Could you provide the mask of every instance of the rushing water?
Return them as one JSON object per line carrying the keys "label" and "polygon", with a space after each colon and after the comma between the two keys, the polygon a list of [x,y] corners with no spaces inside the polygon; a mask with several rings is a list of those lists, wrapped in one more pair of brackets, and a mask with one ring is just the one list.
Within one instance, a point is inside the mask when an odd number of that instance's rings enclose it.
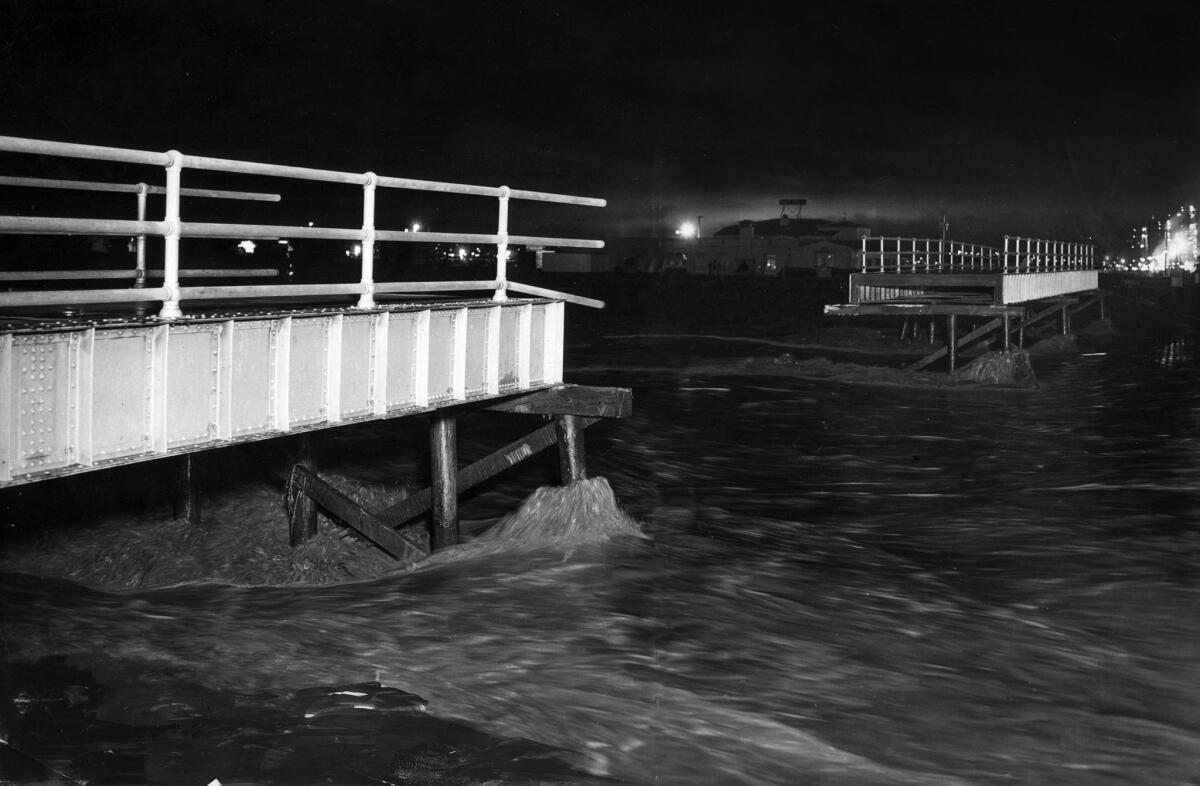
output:
{"label": "rushing water", "polygon": [[[252,588],[200,584],[132,593],[103,593],[44,579],[10,575],[3,588],[6,645],[10,662],[65,654],[145,729],[187,722],[187,734],[220,742],[138,771],[139,777],[163,783],[252,782],[404,783],[435,776],[454,783],[619,781],[642,784],[1200,783],[1200,377],[1194,333],[1125,338],[1038,365],[1038,390],[903,390],[746,373],[737,362],[750,348],[694,340],[610,339],[568,349],[570,381],[633,386],[635,415],[588,431],[588,474],[608,479],[627,521],[596,482],[544,499],[516,516],[522,532],[466,547],[412,571],[336,586]],[[498,516],[542,480],[532,468],[506,477],[465,509]],[[377,711],[343,712],[334,731],[312,731],[333,686],[379,682],[357,689]],[[338,752],[303,773],[277,764],[305,745],[333,745]],[[440,763],[412,775],[414,738]],[[241,758],[212,752],[237,740]],[[361,471],[391,472],[386,456]],[[436,731],[458,741],[437,748]]]}

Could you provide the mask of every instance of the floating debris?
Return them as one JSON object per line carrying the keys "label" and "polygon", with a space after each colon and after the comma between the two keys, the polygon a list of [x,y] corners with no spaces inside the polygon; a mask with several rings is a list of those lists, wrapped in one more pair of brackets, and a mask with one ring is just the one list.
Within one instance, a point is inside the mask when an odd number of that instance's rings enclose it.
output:
{"label": "floating debris", "polygon": [[1037,387],[1036,375],[1030,365],[1028,352],[1019,350],[989,352],[973,360],[962,368],[953,373],[954,382],[971,382],[981,384],[1026,387]]}

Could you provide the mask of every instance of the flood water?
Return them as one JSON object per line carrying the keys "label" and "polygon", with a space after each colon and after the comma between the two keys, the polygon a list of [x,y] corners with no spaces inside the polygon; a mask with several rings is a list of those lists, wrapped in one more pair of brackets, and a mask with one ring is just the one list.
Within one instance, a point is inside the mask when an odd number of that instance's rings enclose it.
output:
{"label": "flood water", "polygon": [[[633,387],[634,416],[588,430],[588,474],[608,480],[573,490],[525,512],[522,534],[464,548],[413,570],[334,586],[242,587],[208,583],[126,593],[96,591],[58,580],[7,574],[2,590],[9,696],[25,696],[20,714],[6,709],[10,738],[90,782],[208,783],[623,782],[638,784],[1183,784],[1200,782],[1200,373],[1196,333],[1183,324],[1175,331],[1129,332],[1073,355],[1037,360],[1039,389],[907,390],[746,373],[738,363],[755,348],[698,339],[593,338],[568,346],[568,381]],[[108,717],[142,730],[125,740],[63,750],[33,716],[68,682],[76,693],[106,691]],[[508,474],[464,505],[465,518],[499,518],[546,478],[537,465]],[[411,459],[374,447],[339,469],[385,477]],[[364,708],[324,714],[354,684]],[[93,720],[55,714],[64,735]],[[57,687],[47,688],[46,663],[61,664]],[[473,431],[471,439],[495,447],[497,436]]]}

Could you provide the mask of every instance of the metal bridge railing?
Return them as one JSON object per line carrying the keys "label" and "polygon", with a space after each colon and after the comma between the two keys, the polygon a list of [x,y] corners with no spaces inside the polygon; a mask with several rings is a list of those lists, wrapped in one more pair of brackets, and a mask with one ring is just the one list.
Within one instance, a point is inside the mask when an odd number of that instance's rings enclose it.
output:
{"label": "metal bridge railing", "polygon": [[[146,221],[147,195],[166,195],[166,188],[142,183],[133,184],[20,177],[0,176],[0,185],[64,190],[133,193],[137,196],[137,221]],[[72,279],[133,278],[135,287],[144,287],[148,271],[162,276],[163,270],[147,271],[146,264],[146,234],[136,236],[136,258],[134,271],[105,270],[4,271],[0,271],[0,281],[38,281]],[[238,200],[280,202],[280,194],[192,188],[180,188],[180,196]],[[180,276],[264,277],[278,275],[278,271],[271,269],[207,269],[201,270],[180,271]]]}
{"label": "metal bridge railing", "polygon": [[1033,273],[1072,270],[1096,270],[1094,258],[1094,246],[1087,244],[1047,240],[1013,236],[1004,236],[1004,271],[1008,273]]}
{"label": "metal bridge railing", "polygon": [[1002,253],[996,248],[950,240],[921,238],[885,237],[863,237],[862,242],[862,272],[905,273],[949,272],[984,272],[1000,270]]}
{"label": "metal bridge railing", "polygon": [[[78,234],[145,237],[151,235],[164,237],[163,283],[160,287],[0,293],[0,307],[74,304],[161,301],[160,318],[171,319],[182,316],[181,303],[187,300],[318,295],[358,295],[357,308],[374,308],[376,293],[492,290],[496,301],[506,300],[508,290],[548,296],[599,308],[603,303],[508,281],[506,267],[509,244],[517,244],[599,249],[604,241],[509,234],[509,201],[519,199],[598,207],[606,206],[606,200],[552,193],[381,176],[372,172],[356,173],[187,155],[177,151],[157,152],[0,136],[0,151],[157,166],[165,169],[165,209],[162,221],[148,221],[141,212],[137,220],[11,216],[0,216],[0,233],[41,234]],[[180,207],[181,196],[203,196],[180,185],[184,168],[357,185],[363,188],[363,219],[361,228],[278,226],[250,224],[183,222]],[[336,284],[180,287],[179,248],[182,237],[248,239],[277,238],[353,240],[361,243],[361,270],[359,283]],[[378,229],[375,224],[375,197],[377,188],[395,188],[491,197],[498,201],[496,233],[449,233]],[[374,276],[374,250],[377,242],[412,242],[496,244],[497,266],[493,281],[376,282]]]}
{"label": "metal bridge railing", "polygon": [[1031,273],[1095,269],[1093,247],[1088,244],[1043,240],[1005,235],[1003,250],[985,246],[938,239],[890,237],[863,237],[861,272],[866,273],[931,273],[970,272]]}

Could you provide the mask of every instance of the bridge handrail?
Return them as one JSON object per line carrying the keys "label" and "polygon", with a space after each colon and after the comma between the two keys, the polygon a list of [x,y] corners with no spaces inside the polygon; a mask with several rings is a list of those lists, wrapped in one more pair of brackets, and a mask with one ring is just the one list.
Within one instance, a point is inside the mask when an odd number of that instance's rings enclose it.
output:
{"label": "bridge handrail", "polygon": [[874,236],[862,238],[861,257],[861,273],[945,273],[968,272],[1029,273],[1095,269],[1093,245],[1082,243],[1042,240],[1006,235],[1003,249],[945,239]]}
{"label": "bridge handrail", "polygon": [[982,272],[999,270],[1001,251],[991,247],[947,239],[879,236],[862,237],[861,272],[905,273]]}
{"label": "bridge handrail", "polygon": [[[6,176],[0,176],[0,185],[65,190],[128,193],[137,194],[137,221],[145,221],[148,194],[165,195],[168,189],[158,186],[152,186],[142,182],[137,184]],[[118,276],[107,275],[112,271],[79,271],[73,276],[68,275],[69,271],[52,271],[58,279],[73,277],[77,279],[87,279],[121,277],[133,278],[136,287],[144,285],[147,274],[145,253],[146,245],[144,231],[136,234],[136,256],[135,269],[129,274]],[[180,188],[180,196],[222,199],[279,202],[281,198],[278,193],[267,193],[195,188]],[[17,271],[0,271],[0,280],[33,280],[32,277],[19,275]],[[242,277],[246,275],[238,271],[227,271],[231,276]]]}
{"label": "bridge handrail", "polygon": [[[163,286],[152,290],[164,295],[159,316],[168,320],[182,315],[180,304],[185,294],[193,298],[206,297],[205,292],[251,289],[247,287],[182,288],[179,284],[179,244],[182,237],[291,238],[358,240],[361,244],[361,281],[350,290],[340,285],[312,285],[320,289],[310,294],[359,294],[358,309],[374,308],[376,291],[399,291],[374,281],[374,247],[377,242],[453,242],[495,244],[497,248],[496,278],[485,287],[475,286],[481,282],[437,282],[443,290],[455,291],[459,284],[494,290],[493,300],[505,301],[509,284],[505,270],[510,243],[601,249],[604,241],[522,235],[511,236],[508,231],[508,209],[511,198],[598,207],[607,205],[603,199],[516,189],[381,176],[372,172],[356,173],[189,155],[177,151],[157,152],[0,136],[0,151],[161,166],[166,170],[166,206],[163,221],[146,221],[141,213],[138,221],[34,216],[0,216],[0,233],[136,235],[164,236]],[[182,170],[187,168],[352,184],[363,187],[363,221],[361,229],[192,222],[183,222],[180,213],[180,196],[190,195],[180,184]],[[378,187],[434,191],[491,197],[499,201],[496,233],[441,233],[375,229],[375,194]],[[52,305],[68,301],[50,298],[85,298],[74,302],[101,302],[98,290],[65,290],[54,292],[0,294],[0,305]],[[564,300],[602,306],[599,301],[553,293]],[[272,296],[280,287],[253,287],[256,296]],[[121,302],[106,295],[103,302]]]}
{"label": "bridge handrail", "polygon": [[1026,273],[1049,272],[1065,270],[1095,270],[1094,247],[1090,244],[1050,240],[1006,235],[1004,239],[1004,271],[1011,273]]}

